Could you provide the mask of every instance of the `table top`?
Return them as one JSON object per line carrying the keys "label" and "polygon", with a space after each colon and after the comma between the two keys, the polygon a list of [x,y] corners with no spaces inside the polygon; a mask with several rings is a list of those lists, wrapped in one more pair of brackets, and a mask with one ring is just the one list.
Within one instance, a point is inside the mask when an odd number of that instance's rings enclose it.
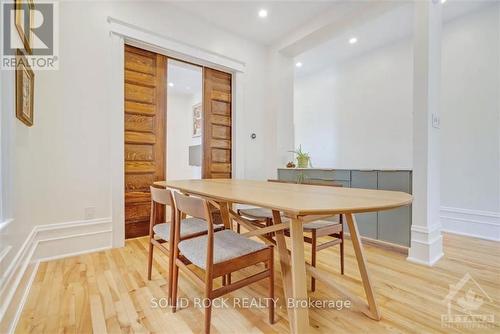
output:
{"label": "table top", "polygon": [[179,190],[188,193],[211,198],[215,200],[252,205],[281,211],[290,216],[323,215],[342,213],[355,213],[381,211],[407,205],[412,202],[412,196],[407,193],[396,191],[376,190],[308,185],[302,184],[268,182],[262,181],[227,179],[205,179],[201,180],[171,180],[155,182],[155,185]]}

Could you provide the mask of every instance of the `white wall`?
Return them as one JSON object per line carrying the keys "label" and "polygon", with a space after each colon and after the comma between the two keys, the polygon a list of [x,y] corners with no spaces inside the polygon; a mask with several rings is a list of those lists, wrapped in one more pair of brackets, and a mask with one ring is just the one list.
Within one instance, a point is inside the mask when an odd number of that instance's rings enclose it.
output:
{"label": "white wall", "polygon": [[442,171],[441,175],[442,193],[442,205],[449,207],[499,212],[500,206],[499,179],[500,175],[499,154],[499,126],[500,102],[498,93],[500,85],[500,29],[499,10],[486,9],[459,18],[449,22],[444,28],[442,63]]}
{"label": "white wall", "polygon": [[270,124],[275,124],[275,127],[271,133],[268,142],[262,141],[264,148],[260,145],[255,145],[257,149],[255,153],[256,159],[260,155],[258,149],[260,147],[266,150],[265,156],[272,156],[271,164],[267,166],[268,170],[263,172],[269,177],[276,178],[277,171],[276,168],[285,166],[290,159],[290,155],[288,151],[294,149],[294,130],[293,121],[294,99],[294,65],[293,58],[285,56],[280,52],[278,47],[270,48],[268,55],[269,71],[269,86],[265,99],[269,106],[269,111],[266,118]]}
{"label": "white wall", "polygon": [[[3,184],[7,180],[12,183],[9,193],[3,198],[9,202],[9,212],[14,221],[2,230],[2,244],[5,239],[11,249],[2,262],[11,263],[24,241],[35,226],[83,220],[85,208],[94,207],[95,218],[111,219],[111,176],[114,171],[110,163],[110,125],[123,119],[111,119],[108,108],[111,98],[108,83],[111,76],[111,64],[117,60],[111,58],[111,42],[107,20],[108,15],[167,37],[245,62],[245,73],[238,74],[242,90],[237,93],[241,109],[235,117],[239,126],[235,133],[234,142],[239,149],[235,151],[237,175],[250,178],[267,177],[260,171],[273,169],[262,165],[274,163],[272,155],[258,160],[244,155],[258,150],[250,139],[250,132],[256,132],[263,143],[268,142],[275,125],[267,121],[268,106],[262,97],[266,92],[267,49],[200,20],[167,3],[157,2],[75,2],[60,2],[59,71],[35,72],[35,125],[29,129],[14,118],[2,123],[2,143],[7,148],[1,152],[10,155],[2,164],[11,172]],[[3,78],[2,112],[14,116],[13,101],[13,75],[2,72]],[[102,232],[108,239],[107,245],[111,245],[111,236],[108,230]],[[3,264],[0,269],[2,276],[7,269]],[[53,252],[57,254],[62,249],[54,248]]]}
{"label": "white wall", "polygon": [[295,77],[294,113],[295,145],[301,144],[303,149],[310,153],[313,165],[317,167],[330,167],[352,169],[411,169],[412,161],[412,73],[413,69],[411,41],[402,41],[365,54],[349,61],[332,66],[314,74],[303,77]]}

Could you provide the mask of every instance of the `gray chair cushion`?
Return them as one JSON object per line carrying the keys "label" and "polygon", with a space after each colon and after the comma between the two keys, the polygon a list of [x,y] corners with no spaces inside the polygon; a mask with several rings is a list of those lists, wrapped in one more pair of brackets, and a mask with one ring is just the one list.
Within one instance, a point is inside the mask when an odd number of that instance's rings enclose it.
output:
{"label": "gray chair cushion", "polygon": [[[196,218],[186,218],[181,221],[181,225],[180,232],[181,238],[207,231],[207,222],[204,220]],[[170,237],[170,229],[171,223],[163,223],[162,224],[158,224],[153,227],[154,233],[162,239],[168,241]],[[214,228],[217,230],[223,227],[222,225],[214,225]]]}
{"label": "gray chair cushion", "polygon": [[[214,233],[214,243],[213,262],[214,264],[219,263],[261,250],[268,246],[247,238],[230,230],[222,230],[222,231]],[[205,235],[181,241],[178,246],[181,253],[190,261],[197,266],[203,269],[206,269],[207,244],[208,235]]]}
{"label": "gray chair cushion", "polygon": [[[272,210],[264,208],[250,208],[246,209],[240,209],[239,211],[241,215],[251,218],[256,218],[260,219],[273,218]],[[339,222],[328,221],[320,220],[321,221],[316,221],[304,224],[304,230],[309,231],[316,229],[327,227],[339,224]]]}
{"label": "gray chair cushion", "polygon": [[304,224],[303,228],[306,231],[314,230],[322,228],[329,227],[340,224],[340,222],[319,220],[320,221],[315,221],[308,223]]}
{"label": "gray chair cushion", "polygon": [[242,216],[245,216],[251,218],[265,219],[268,218],[272,219],[273,217],[272,210],[264,208],[250,208],[246,209],[240,209],[239,212]]}

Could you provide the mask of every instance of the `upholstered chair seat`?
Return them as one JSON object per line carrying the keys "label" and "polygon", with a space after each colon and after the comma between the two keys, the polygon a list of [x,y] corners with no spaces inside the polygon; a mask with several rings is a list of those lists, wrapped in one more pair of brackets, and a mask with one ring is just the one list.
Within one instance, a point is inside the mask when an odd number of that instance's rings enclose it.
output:
{"label": "upholstered chair seat", "polygon": [[[207,232],[207,222],[204,220],[196,218],[187,218],[182,220],[181,221],[180,232],[181,238],[191,235],[195,235],[200,234]],[[161,223],[153,226],[153,230],[156,236],[164,240],[168,241],[170,236],[170,231],[171,223]],[[221,224],[219,225],[213,225],[216,231],[223,229],[225,227]]]}
{"label": "upholstered chair seat", "polygon": [[[241,209],[238,211],[240,215],[254,219],[273,219],[272,210],[264,208],[250,208],[246,209]],[[339,224],[339,221],[331,221],[321,220],[319,221],[315,221],[307,223],[303,226],[304,231],[310,231],[322,228],[329,227]]]}
{"label": "upholstered chair seat", "polygon": [[[223,262],[261,250],[267,247],[266,245],[247,238],[230,230],[224,230],[214,233],[213,264],[215,264]],[[178,245],[180,252],[195,265],[203,269],[206,269],[207,235],[203,235],[203,236],[181,241]]]}

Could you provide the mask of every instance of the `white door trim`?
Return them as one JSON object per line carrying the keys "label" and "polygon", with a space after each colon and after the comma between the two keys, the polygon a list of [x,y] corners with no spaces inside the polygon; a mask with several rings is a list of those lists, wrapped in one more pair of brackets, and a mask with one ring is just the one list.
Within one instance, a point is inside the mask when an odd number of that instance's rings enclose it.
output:
{"label": "white door trim", "polygon": [[[124,211],[125,207],[124,198],[124,120],[123,116],[124,102],[124,47],[125,43],[182,60],[232,73],[234,89],[232,96],[233,100],[232,106],[233,130],[240,115],[244,112],[241,95],[245,74],[245,62],[235,59],[176,40],[108,16],[110,39],[110,51],[108,55],[108,64],[112,74],[108,81],[109,100],[108,105],[110,132],[111,161],[110,165],[111,173],[111,195],[113,230],[112,247],[123,247],[125,239]],[[233,176],[244,177],[238,168],[239,164],[236,158],[233,158]],[[241,146],[236,140],[235,132],[233,132],[233,155],[237,146]]]}
{"label": "white door trim", "polygon": [[231,72],[244,72],[245,68],[245,62],[214,52],[207,50],[170,38],[128,23],[112,17],[108,17],[108,21],[111,33],[122,36],[127,43],[134,46],[187,61],[196,63],[200,65],[207,66]]}

